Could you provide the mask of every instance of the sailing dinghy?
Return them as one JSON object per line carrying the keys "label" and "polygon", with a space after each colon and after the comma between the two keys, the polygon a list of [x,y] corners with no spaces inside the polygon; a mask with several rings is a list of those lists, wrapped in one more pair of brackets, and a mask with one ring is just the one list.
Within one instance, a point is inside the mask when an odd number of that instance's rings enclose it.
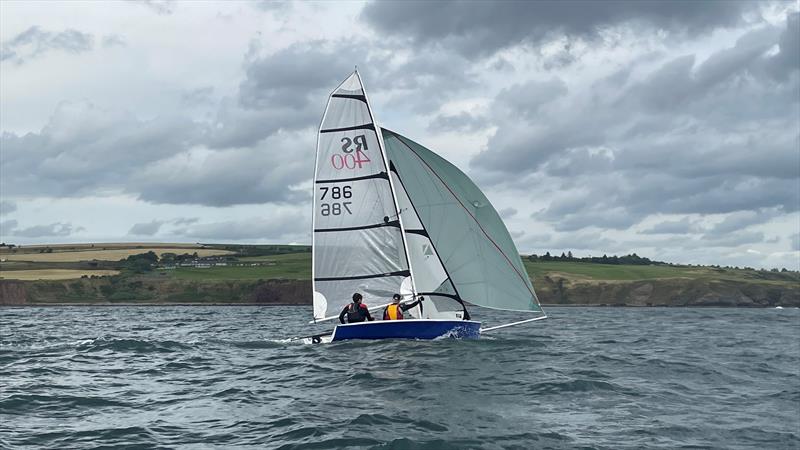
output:
{"label": "sailing dinghy", "polygon": [[[382,320],[338,325],[332,332],[307,337],[306,342],[326,342],[350,339],[432,339],[440,337],[475,338],[488,331],[546,318],[514,243],[499,215],[479,188],[462,172],[443,158],[412,140],[377,124],[359,74],[356,70],[330,94],[318,134],[313,197],[313,324],[337,319],[356,291],[363,295],[363,301],[377,318],[396,292],[407,302],[424,296],[425,301],[407,311],[405,320]],[[536,317],[483,329],[479,321],[471,320],[467,305],[532,313]]]}

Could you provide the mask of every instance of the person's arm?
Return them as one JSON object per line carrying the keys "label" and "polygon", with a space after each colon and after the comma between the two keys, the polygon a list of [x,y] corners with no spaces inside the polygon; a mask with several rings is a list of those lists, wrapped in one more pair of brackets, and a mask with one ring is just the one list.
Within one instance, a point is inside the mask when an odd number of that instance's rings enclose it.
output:
{"label": "person's arm", "polygon": [[347,311],[348,307],[349,306],[345,306],[343,310],[341,312],[339,316],[340,323],[345,324],[344,317]]}
{"label": "person's arm", "polygon": [[405,304],[400,305],[401,310],[404,312],[418,305],[421,301],[421,299],[417,299],[417,300],[411,303]]}
{"label": "person's arm", "polygon": [[368,320],[369,321],[373,321],[374,319],[370,314],[368,307],[365,305],[361,304],[361,306],[364,310],[364,312]]}
{"label": "person's arm", "polygon": [[402,311],[404,312],[420,304],[424,299],[424,297],[420,296],[417,300],[413,302],[408,304],[404,304],[400,306]]}

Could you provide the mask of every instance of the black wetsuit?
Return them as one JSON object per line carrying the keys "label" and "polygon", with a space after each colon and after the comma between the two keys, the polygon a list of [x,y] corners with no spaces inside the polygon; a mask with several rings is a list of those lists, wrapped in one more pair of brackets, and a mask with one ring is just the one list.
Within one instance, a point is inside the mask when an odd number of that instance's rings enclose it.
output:
{"label": "black wetsuit", "polygon": [[[366,320],[372,321],[375,319],[370,314],[368,308],[362,303],[358,304],[352,303],[344,307],[339,316],[339,319],[342,324],[347,323],[353,323],[362,322]],[[345,321],[345,316],[347,316],[347,321]]]}

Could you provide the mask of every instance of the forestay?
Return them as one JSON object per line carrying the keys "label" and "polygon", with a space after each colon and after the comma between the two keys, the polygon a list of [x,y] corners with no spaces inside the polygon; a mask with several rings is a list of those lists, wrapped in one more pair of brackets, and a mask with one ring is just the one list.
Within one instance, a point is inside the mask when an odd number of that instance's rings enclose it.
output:
{"label": "forestay", "polygon": [[313,262],[314,316],[315,320],[335,315],[350,302],[353,292],[360,292],[368,304],[385,303],[395,292],[400,292],[403,281],[411,278],[396,202],[393,195],[389,172],[374,119],[358,73],[354,72],[330,95],[318,136],[314,186],[313,245]]}
{"label": "forestay", "polygon": [[457,302],[463,301],[489,308],[540,312],[541,307],[512,239],[499,215],[478,187],[460,170],[428,149],[396,133],[382,129],[385,150],[395,176],[399,179],[398,192],[400,203],[404,203],[400,185],[414,208],[401,208],[407,234],[412,232],[411,223],[418,223],[418,239],[407,239],[418,290],[422,293],[427,289],[421,287],[421,270],[416,268],[418,254],[427,255],[430,267],[437,266],[436,259],[441,263],[441,269],[433,269],[434,280],[427,284],[428,289],[441,281],[439,289],[443,292],[452,288],[445,297]]}

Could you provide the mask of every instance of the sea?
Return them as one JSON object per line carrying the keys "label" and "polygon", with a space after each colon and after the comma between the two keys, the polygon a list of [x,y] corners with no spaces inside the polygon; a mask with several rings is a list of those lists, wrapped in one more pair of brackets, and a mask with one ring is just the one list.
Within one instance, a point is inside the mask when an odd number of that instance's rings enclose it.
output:
{"label": "sea", "polygon": [[[800,449],[800,309],[633,308],[546,307],[549,319],[487,333],[481,340],[359,341],[312,345],[287,339],[330,328],[333,324],[307,325],[311,308],[291,306],[0,307],[0,448],[245,448],[310,449],[347,448],[382,449],[634,449],[647,448]],[[520,319],[519,314],[474,309],[472,317],[489,326]]]}

